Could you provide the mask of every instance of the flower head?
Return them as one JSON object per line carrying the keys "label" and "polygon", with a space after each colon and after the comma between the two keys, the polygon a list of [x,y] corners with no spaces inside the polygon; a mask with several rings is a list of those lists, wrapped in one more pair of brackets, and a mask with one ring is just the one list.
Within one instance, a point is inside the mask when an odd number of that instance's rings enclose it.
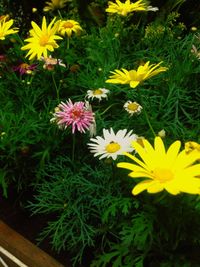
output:
{"label": "flower head", "polygon": [[55,65],[60,65],[58,66],[66,67],[66,66],[64,63],[63,64],[61,59],[52,58],[52,56],[48,56],[50,57],[41,57],[41,60],[45,62],[44,63],[43,68],[49,70],[53,70]]}
{"label": "flower head", "polygon": [[110,91],[108,89],[104,88],[99,88],[95,90],[88,90],[87,93],[86,97],[89,99],[91,98],[92,100],[96,98],[97,99],[100,101],[104,98],[107,98],[107,95]]}
{"label": "flower head", "polygon": [[115,134],[112,128],[109,129],[111,130],[103,129],[103,137],[99,136],[96,136],[96,138],[91,138],[90,141],[93,142],[88,144],[89,148],[94,155],[96,158],[96,156],[100,156],[99,160],[100,159],[107,158],[111,158],[115,161],[118,155],[123,155],[124,152],[130,152],[134,150],[131,146],[131,142],[137,139],[137,135],[133,134],[132,131],[127,132],[127,129],[120,130]]}
{"label": "flower head", "polygon": [[193,154],[186,155],[185,150],[180,151],[181,141],[175,141],[166,152],[162,139],[159,137],[155,137],[154,146],[153,148],[147,140],[143,140],[143,146],[137,142],[133,142],[132,145],[133,147],[139,155],[141,159],[128,153],[124,154],[135,162],[135,163],[122,162],[117,164],[118,167],[127,169],[131,170],[130,177],[135,178],[146,178],[135,186],[132,191],[133,195],[137,195],[146,189],[148,193],[156,193],[165,190],[171,194],[176,195],[182,192],[193,194],[200,194],[200,179],[197,177],[199,176],[200,164],[195,164],[197,159],[197,155]]}
{"label": "flower head", "polygon": [[124,104],[124,108],[130,115],[131,116],[134,114],[139,114],[141,112],[142,108],[143,107],[136,102],[133,102],[129,100]]}
{"label": "flower head", "polygon": [[50,0],[50,2],[46,1],[48,2],[45,2],[46,5],[43,9],[44,13],[45,12],[53,11],[57,9],[61,9],[65,7],[67,2],[69,1],[67,0]]}
{"label": "flower head", "polygon": [[62,102],[58,105],[57,110],[53,115],[53,120],[50,121],[55,122],[56,122],[60,128],[61,128],[65,129],[71,125],[72,127],[72,132],[73,134],[76,130],[82,133],[89,129],[89,128],[94,122],[94,113],[90,110],[87,107],[85,102],[79,102],[71,103],[73,102],[69,99],[66,103]]}
{"label": "flower head", "polygon": [[58,31],[61,35],[68,35],[66,36],[71,37],[72,33],[73,32],[77,34],[81,31],[82,31],[82,29],[78,22],[77,22],[73,20],[62,20],[60,23],[60,25]]}
{"label": "flower head", "polygon": [[47,57],[48,51],[52,52],[54,49],[59,47],[57,43],[55,41],[63,38],[57,35],[56,35],[59,25],[59,21],[55,22],[56,17],[51,21],[49,25],[47,27],[46,19],[44,16],[42,22],[42,27],[40,28],[33,20],[31,23],[33,28],[30,31],[30,38],[24,39],[26,40],[24,41],[29,43],[27,44],[20,49],[23,50],[29,50],[29,51],[26,56],[29,56],[29,60],[30,60],[36,57],[40,60],[41,56]]}
{"label": "flower head", "polygon": [[185,143],[185,150],[186,154],[195,154],[199,157],[197,158],[200,159],[200,144],[196,143],[198,142],[191,141],[189,141]]}
{"label": "flower head", "polygon": [[32,64],[22,63],[17,66],[13,67],[14,72],[15,71],[17,71],[21,74],[19,75],[27,74],[31,74],[33,70],[35,70],[37,66],[37,64]]}
{"label": "flower head", "polygon": [[111,79],[106,80],[107,83],[120,84],[129,84],[131,88],[135,88],[142,82],[158,74],[167,70],[169,68],[163,67],[159,67],[162,62],[161,62],[157,64],[153,64],[149,65],[150,62],[149,61],[143,65],[140,65],[137,70],[131,70],[129,71],[125,69],[112,71],[110,72],[114,74],[109,77]]}
{"label": "flower head", "polygon": [[6,14],[4,17],[3,15],[1,19],[0,20],[0,40],[5,40],[5,37],[8,35],[13,34],[18,32],[18,28],[11,28],[14,22],[14,20],[12,19],[8,20],[7,21],[8,17]]}
{"label": "flower head", "polygon": [[164,138],[165,138],[166,134],[166,132],[163,128],[162,130],[160,130],[157,134],[159,137]]}
{"label": "flower head", "polygon": [[109,5],[107,9],[106,8],[106,12],[111,13],[116,13],[120,15],[125,16],[130,12],[143,11],[147,10],[147,6],[145,2],[142,0],[136,1],[135,3],[131,3],[130,0],[126,0],[125,3],[120,2],[122,1],[116,0],[116,2],[114,3],[110,1],[108,3]]}

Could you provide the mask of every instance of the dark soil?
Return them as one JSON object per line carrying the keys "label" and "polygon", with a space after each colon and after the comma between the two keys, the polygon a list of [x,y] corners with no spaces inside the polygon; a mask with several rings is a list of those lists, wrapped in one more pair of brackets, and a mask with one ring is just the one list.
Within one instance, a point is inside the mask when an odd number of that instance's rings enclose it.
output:
{"label": "dark soil", "polygon": [[[46,225],[48,220],[47,216],[42,216],[36,215],[32,216],[28,210],[24,207],[25,199],[28,199],[29,192],[21,193],[17,195],[15,191],[10,191],[7,199],[2,197],[2,191],[0,194],[0,219],[13,229],[30,241],[35,244],[44,251],[51,256],[61,263],[66,267],[71,267],[70,258],[69,254],[65,252],[57,253],[52,250],[49,240],[44,240],[41,244],[37,244],[37,239],[39,234]],[[32,194],[32,192],[29,193]]]}

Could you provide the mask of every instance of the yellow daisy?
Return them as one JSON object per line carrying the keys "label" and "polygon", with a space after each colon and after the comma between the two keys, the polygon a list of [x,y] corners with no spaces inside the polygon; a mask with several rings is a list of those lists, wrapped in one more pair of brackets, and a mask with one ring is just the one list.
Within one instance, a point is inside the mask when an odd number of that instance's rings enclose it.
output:
{"label": "yellow daisy", "polygon": [[134,88],[138,86],[141,82],[146,80],[162,72],[166,71],[169,68],[163,67],[159,67],[159,65],[163,62],[161,62],[157,64],[153,64],[149,65],[150,62],[149,61],[143,65],[140,65],[137,70],[131,70],[129,71],[123,68],[120,70],[111,71],[112,75],[108,78],[111,78],[105,81],[108,83],[119,84],[129,84],[131,88]]}
{"label": "yellow daisy", "polygon": [[162,139],[159,137],[155,137],[154,146],[153,148],[147,140],[143,140],[143,147],[137,142],[132,143],[133,148],[135,149],[142,160],[138,159],[137,157],[127,153],[124,154],[135,162],[135,163],[122,162],[117,164],[118,167],[127,169],[133,171],[128,175],[133,178],[147,178],[139,183],[134,187],[132,191],[133,195],[137,195],[146,189],[148,193],[156,193],[161,191],[165,189],[167,191],[172,195],[176,195],[182,192],[193,194],[200,194],[200,178],[198,178],[200,173],[200,164],[197,164],[196,162],[198,158],[197,154],[186,154],[184,149],[180,152],[181,141],[175,141],[166,152]]}
{"label": "yellow daisy", "polygon": [[13,34],[18,32],[18,28],[11,28],[14,22],[14,21],[15,20],[11,19],[7,21],[8,17],[6,14],[4,17],[3,15],[1,19],[0,20],[0,40],[5,40],[5,37],[8,35]]}
{"label": "yellow daisy", "polygon": [[27,44],[20,49],[23,50],[29,50],[29,51],[25,57],[29,56],[29,60],[30,60],[36,57],[39,59],[43,56],[46,58],[48,57],[48,51],[52,52],[54,49],[59,47],[55,40],[58,40],[63,38],[57,35],[56,34],[56,33],[58,29],[60,21],[55,22],[56,18],[55,17],[47,27],[46,19],[44,16],[42,21],[42,25],[41,29],[34,21],[31,22],[33,29],[30,30],[30,38],[24,40],[29,43]]}
{"label": "yellow daisy", "polygon": [[52,0],[49,2],[45,2],[46,5],[43,9],[44,13],[45,12],[53,11],[57,9],[61,9],[65,7],[67,2],[69,1],[67,0]]}
{"label": "yellow daisy", "polygon": [[64,36],[65,34],[69,37],[71,37],[73,31],[74,32],[77,34],[81,31],[82,31],[82,29],[78,22],[77,22],[73,20],[62,20],[60,23],[60,25],[58,31],[60,34]]}
{"label": "yellow daisy", "polygon": [[108,9],[107,7],[106,12],[111,13],[116,13],[123,16],[126,16],[128,13],[136,11],[143,11],[147,10],[147,6],[145,2],[142,1],[144,0],[140,0],[134,3],[131,3],[130,0],[126,0],[125,3],[120,2],[122,1],[116,0],[116,2],[114,3],[110,1],[108,3]]}

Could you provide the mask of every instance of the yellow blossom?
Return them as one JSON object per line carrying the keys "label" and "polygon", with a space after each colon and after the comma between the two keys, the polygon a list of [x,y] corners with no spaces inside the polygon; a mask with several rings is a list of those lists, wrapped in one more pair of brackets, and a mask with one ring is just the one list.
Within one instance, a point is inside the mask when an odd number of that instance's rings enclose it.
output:
{"label": "yellow blossom", "polygon": [[146,80],[158,74],[167,70],[169,68],[163,67],[159,67],[162,62],[161,62],[157,64],[153,64],[149,65],[150,62],[149,61],[143,65],[140,65],[137,70],[131,70],[129,71],[123,68],[120,70],[111,71],[111,73],[113,73],[106,82],[108,83],[119,84],[129,84],[131,88],[134,88],[138,86],[141,82]]}
{"label": "yellow blossom", "polygon": [[53,11],[57,9],[61,9],[65,7],[67,2],[69,1],[67,0],[50,0],[50,2],[46,1],[48,2],[45,2],[46,5],[43,9],[44,13],[45,12]]}
{"label": "yellow blossom", "polygon": [[200,159],[200,144],[196,143],[198,142],[191,141],[189,141],[185,143],[185,150],[186,154],[195,154],[199,157],[197,158]]}
{"label": "yellow blossom", "polygon": [[137,195],[146,189],[148,193],[156,193],[165,190],[171,194],[176,195],[182,192],[190,194],[200,194],[200,180],[199,175],[200,165],[196,162],[198,158],[197,153],[186,154],[184,150],[180,151],[181,141],[175,141],[171,145],[166,152],[164,144],[160,137],[155,137],[154,144],[154,148],[145,138],[143,141],[143,146],[137,142],[133,142],[132,145],[140,157],[141,159],[129,153],[124,154],[135,162],[134,163],[122,162],[117,164],[118,167],[123,168],[130,170],[129,176],[133,178],[137,178],[142,179],[132,190],[133,195]]}
{"label": "yellow blossom", "polygon": [[71,37],[72,33],[73,32],[77,34],[81,31],[82,31],[82,29],[78,22],[77,22],[73,20],[62,20],[60,23],[60,25],[58,31],[60,34],[64,36],[65,34],[69,37]]}
{"label": "yellow blossom", "polygon": [[8,19],[8,15],[4,15],[6,16],[2,16],[0,20],[0,40],[5,40],[5,37],[8,35],[13,34],[18,32],[18,28],[11,28],[14,22],[14,20],[13,19],[7,20]]}
{"label": "yellow blossom", "polygon": [[127,16],[128,13],[136,11],[145,11],[147,10],[147,6],[145,2],[142,0],[136,1],[135,3],[131,3],[130,0],[126,0],[125,3],[120,2],[122,1],[116,0],[116,2],[114,3],[110,1],[108,3],[108,9],[107,7],[106,12],[111,13],[116,13],[123,16]]}
{"label": "yellow blossom", "polygon": [[42,27],[40,28],[33,20],[31,23],[33,28],[30,31],[30,38],[24,40],[29,43],[27,44],[20,49],[23,50],[29,50],[29,51],[26,56],[29,56],[29,60],[30,60],[36,57],[40,60],[41,56],[48,57],[48,51],[53,52],[55,48],[59,47],[57,43],[55,41],[63,38],[57,35],[56,34],[56,33],[58,29],[60,21],[55,22],[56,18],[53,19],[47,27],[46,19],[44,16],[42,22]]}

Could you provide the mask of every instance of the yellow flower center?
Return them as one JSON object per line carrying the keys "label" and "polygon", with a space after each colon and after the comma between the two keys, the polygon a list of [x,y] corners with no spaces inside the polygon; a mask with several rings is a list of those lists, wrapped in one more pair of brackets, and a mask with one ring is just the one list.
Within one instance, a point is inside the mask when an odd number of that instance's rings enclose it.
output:
{"label": "yellow flower center", "polygon": [[173,179],[174,177],[174,175],[171,170],[163,168],[157,168],[153,171],[153,175],[156,180],[159,180],[160,183],[164,183]]}
{"label": "yellow flower center", "polygon": [[20,68],[26,70],[28,69],[30,65],[26,63],[22,63],[21,65],[20,63]]}
{"label": "yellow flower center", "polygon": [[40,39],[39,45],[40,44],[42,46],[46,46],[49,42],[49,37],[46,33],[46,35],[43,35]]}
{"label": "yellow flower center", "polygon": [[98,90],[94,90],[93,93],[95,95],[101,95],[102,94],[102,90],[100,89],[96,89]]}
{"label": "yellow flower center", "polygon": [[135,103],[131,103],[129,104],[128,104],[127,108],[131,111],[137,111],[139,105]]}
{"label": "yellow flower center", "polygon": [[75,26],[70,22],[65,22],[63,25],[64,28],[73,28]]}
{"label": "yellow flower center", "polygon": [[105,149],[108,153],[113,153],[117,152],[120,148],[121,147],[118,143],[114,142],[109,142],[111,143],[107,145]]}

